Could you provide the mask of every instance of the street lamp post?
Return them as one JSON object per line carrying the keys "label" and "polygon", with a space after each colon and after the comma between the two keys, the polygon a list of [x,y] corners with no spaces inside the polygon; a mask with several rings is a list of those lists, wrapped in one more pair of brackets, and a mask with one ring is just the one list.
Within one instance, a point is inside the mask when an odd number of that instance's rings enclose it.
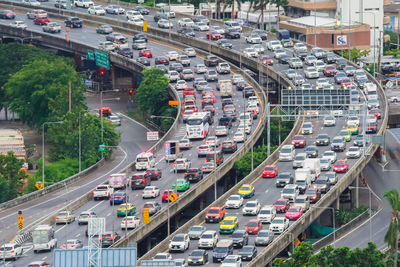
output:
{"label": "street lamp post", "polygon": [[44,142],[45,126],[47,124],[61,124],[64,122],[62,121],[57,121],[53,122],[44,122],[42,125],[42,178],[43,190],[45,186],[44,179],[44,171],[45,163],[44,165],[45,160],[44,151]]}
{"label": "street lamp post", "polygon": [[349,185],[349,190],[354,190],[352,189],[360,190],[358,189],[368,190],[369,192],[369,237],[371,243],[372,241],[372,203],[371,196],[372,192],[370,188],[368,187],[350,186]]}
{"label": "street lamp post", "polygon": [[333,239],[334,239],[333,243],[333,247],[335,247],[336,239],[336,231],[335,214],[335,209],[331,207],[317,207],[314,205],[315,206],[310,206],[310,208],[323,209],[328,209],[332,210],[332,218],[334,231],[333,232]]}
{"label": "street lamp post", "polygon": [[[100,110],[101,128],[101,143],[104,144],[104,132],[103,117],[103,113],[101,109],[103,106],[103,101],[114,100],[120,100],[120,98],[104,99],[103,98],[103,92],[101,89],[100,94]],[[105,91],[108,92],[119,92],[119,90],[118,89],[114,89],[114,90]],[[101,152],[102,157],[103,159],[103,152]]]}
{"label": "street lamp post", "polygon": [[[357,11],[354,13],[358,14],[362,14],[367,13],[372,14],[374,19],[373,20],[374,25],[373,36],[374,40],[373,45],[373,59],[374,57],[373,70],[374,74],[373,75],[375,78],[376,66],[376,32],[376,13],[371,11]],[[360,21],[363,22],[363,19]]]}
{"label": "street lamp post", "polygon": [[82,166],[81,161],[82,154],[81,149],[82,151],[81,144],[81,112],[87,112],[87,110],[80,110],[79,113],[79,119],[78,117],[79,124],[79,128],[78,126],[79,130],[79,157],[78,155],[79,161],[79,173],[80,173],[82,169],[81,164]]}

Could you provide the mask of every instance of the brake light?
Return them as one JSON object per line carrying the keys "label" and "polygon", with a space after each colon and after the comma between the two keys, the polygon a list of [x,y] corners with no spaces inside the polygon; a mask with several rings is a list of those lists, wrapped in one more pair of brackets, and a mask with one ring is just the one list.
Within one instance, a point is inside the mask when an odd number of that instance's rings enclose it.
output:
{"label": "brake light", "polygon": [[113,197],[110,197],[110,200],[113,200]]}
{"label": "brake light", "polygon": [[142,179],[142,183],[146,183],[145,179]]}
{"label": "brake light", "polygon": [[92,191],[92,195],[94,195],[94,191]]}
{"label": "brake light", "polygon": [[198,176],[197,172],[195,175],[196,176]]}

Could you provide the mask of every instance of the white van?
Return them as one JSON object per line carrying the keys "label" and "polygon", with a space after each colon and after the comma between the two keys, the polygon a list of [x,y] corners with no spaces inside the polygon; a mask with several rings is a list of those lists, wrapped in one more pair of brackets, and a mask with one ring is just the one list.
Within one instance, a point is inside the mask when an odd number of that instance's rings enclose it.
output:
{"label": "white van", "polygon": [[248,112],[244,113],[240,113],[238,117],[238,123],[240,124],[244,124],[251,125],[252,123],[252,113]]}
{"label": "white van", "polygon": [[146,170],[155,166],[155,158],[152,152],[143,152],[139,154],[138,154],[136,158],[135,165],[136,170]]}
{"label": "white van", "polygon": [[108,182],[110,186],[111,187],[115,189],[125,189],[128,183],[127,177],[125,173],[119,173],[117,174],[111,174],[109,177]]}
{"label": "white van", "polygon": [[240,32],[242,32],[242,28],[240,24],[238,22],[230,20],[231,21],[225,21],[224,24],[226,27],[232,28],[239,31]]}
{"label": "white van", "polygon": [[57,246],[57,240],[54,236],[55,232],[53,227],[48,225],[38,225],[34,230],[32,234],[32,238],[33,248],[34,253],[45,250],[46,251],[50,251]]}
{"label": "white van", "polygon": [[295,149],[293,145],[284,145],[280,151],[279,156],[279,160],[282,161],[292,161],[294,159],[295,155]]}

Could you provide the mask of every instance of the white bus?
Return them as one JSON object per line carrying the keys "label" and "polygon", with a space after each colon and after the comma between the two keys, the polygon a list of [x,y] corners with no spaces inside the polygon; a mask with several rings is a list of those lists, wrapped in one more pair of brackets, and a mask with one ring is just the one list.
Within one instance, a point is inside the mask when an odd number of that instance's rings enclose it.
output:
{"label": "white bus", "polygon": [[203,139],[208,135],[209,129],[209,114],[206,112],[196,112],[187,119],[186,126],[187,137],[190,139]]}

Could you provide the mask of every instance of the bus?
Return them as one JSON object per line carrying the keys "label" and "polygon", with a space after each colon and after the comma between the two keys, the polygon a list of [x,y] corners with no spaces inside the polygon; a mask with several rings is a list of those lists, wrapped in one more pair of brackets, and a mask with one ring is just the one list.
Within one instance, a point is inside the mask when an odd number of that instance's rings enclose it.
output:
{"label": "bus", "polygon": [[209,127],[209,116],[208,112],[196,112],[187,119],[186,126],[186,130],[188,139],[203,139],[208,135]]}

